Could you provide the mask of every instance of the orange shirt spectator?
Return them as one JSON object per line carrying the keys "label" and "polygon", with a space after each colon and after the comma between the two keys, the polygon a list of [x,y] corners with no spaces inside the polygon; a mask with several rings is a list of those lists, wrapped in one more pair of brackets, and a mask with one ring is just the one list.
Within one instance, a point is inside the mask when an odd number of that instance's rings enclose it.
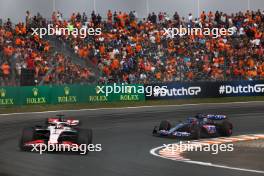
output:
{"label": "orange shirt spectator", "polygon": [[12,32],[8,31],[5,32],[5,36],[7,39],[11,39],[13,36]]}
{"label": "orange shirt spectator", "polygon": [[8,63],[3,63],[1,67],[3,74],[7,76],[10,74],[10,67]]}
{"label": "orange shirt spectator", "polygon": [[136,52],[138,53],[142,50],[142,46],[138,43],[136,46]]}
{"label": "orange shirt spectator", "polygon": [[251,68],[254,67],[255,64],[253,59],[251,58],[250,57],[247,61],[247,65]]}
{"label": "orange shirt spectator", "polygon": [[10,46],[6,47],[4,49],[4,55],[10,57],[12,56],[14,52],[14,48]]}
{"label": "orange shirt spectator", "polygon": [[22,45],[22,41],[21,38],[16,38],[15,43],[17,46],[21,46]]}
{"label": "orange shirt spectator", "polygon": [[131,45],[127,45],[126,49],[128,54],[130,54],[130,56],[133,52],[133,50]]}
{"label": "orange shirt spectator", "polygon": [[119,60],[115,58],[112,62],[111,67],[114,71],[115,70],[119,68]]}
{"label": "orange shirt spectator", "polygon": [[101,55],[104,55],[105,53],[105,47],[106,46],[102,45],[99,47],[99,51]]}
{"label": "orange shirt spectator", "polygon": [[103,72],[108,76],[112,73],[111,72],[109,68],[110,67],[104,66],[103,68]]}
{"label": "orange shirt spectator", "polygon": [[194,75],[193,72],[192,73],[191,71],[187,73],[187,76],[189,80],[192,80]]}
{"label": "orange shirt spectator", "polygon": [[45,53],[46,52],[49,52],[50,48],[50,45],[47,43],[44,48]]}
{"label": "orange shirt spectator", "polygon": [[110,9],[107,14],[108,19],[108,23],[112,23],[112,13]]}
{"label": "orange shirt spectator", "polygon": [[206,15],[204,11],[203,11],[200,16],[200,18],[202,21],[203,23],[205,21],[206,17]]}
{"label": "orange shirt spectator", "polygon": [[162,73],[161,72],[157,72],[156,74],[156,78],[157,80],[161,80],[161,77]]}

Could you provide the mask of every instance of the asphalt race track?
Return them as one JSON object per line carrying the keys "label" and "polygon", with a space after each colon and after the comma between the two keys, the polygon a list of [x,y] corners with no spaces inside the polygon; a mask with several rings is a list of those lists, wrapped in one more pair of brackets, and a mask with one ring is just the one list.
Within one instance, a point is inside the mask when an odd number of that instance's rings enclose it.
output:
{"label": "asphalt race track", "polygon": [[[217,168],[174,161],[156,157],[149,153],[150,149],[168,143],[174,143],[173,139],[166,139],[153,137],[151,133],[154,125],[159,124],[160,120],[165,119],[171,120],[175,122],[200,112],[209,113],[225,114],[229,116],[235,127],[234,131],[234,135],[255,133],[264,133],[264,102],[257,102],[253,103],[235,103],[229,104],[207,105],[155,107],[137,108],[76,111],[68,111],[63,113],[70,117],[75,117],[81,120],[83,128],[93,128],[94,138],[93,143],[101,143],[104,151],[98,152],[91,152],[87,155],[55,154],[50,153],[41,155],[37,153],[21,152],[18,147],[18,143],[21,133],[23,127],[42,123],[44,118],[56,115],[57,113],[48,113],[5,115],[0,115],[0,176],[95,176],[182,176],[189,176],[193,175],[198,176],[221,176],[225,175],[230,176],[245,176],[264,175],[259,173],[253,173],[222,168]],[[234,163],[236,167],[246,167],[260,170],[264,170],[263,148],[259,151],[263,155],[259,155],[253,152],[251,157],[249,152],[246,157],[241,157],[245,151],[238,148],[235,153],[229,155],[233,157],[222,157],[227,154],[222,154],[214,156],[215,157],[199,154],[193,157],[200,157],[204,162],[208,160],[230,165]],[[248,164],[243,161],[243,165],[239,166],[243,159],[247,160]]]}

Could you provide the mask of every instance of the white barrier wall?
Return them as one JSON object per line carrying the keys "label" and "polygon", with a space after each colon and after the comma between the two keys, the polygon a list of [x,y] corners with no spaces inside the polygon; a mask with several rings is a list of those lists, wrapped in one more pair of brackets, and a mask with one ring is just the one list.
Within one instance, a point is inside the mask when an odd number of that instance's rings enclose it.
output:
{"label": "white barrier wall", "polygon": [[136,10],[140,18],[146,17],[148,12],[158,12],[162,11],[166,12],[172,16],[176,10],[181,16],[187,16],[190,12],[196,17],[201,10],[210,11],[214,11],[219,10],[228,13],[230,13],[247,10],[249,8],[253,10],[259,9],[264,10],[264,0],[0,0],[0,18],[6,19],[6,18],[10,17],[13,21],[24,20],[26,10],[30,10],[34,14],[39,12],[45,17],[50,18],[53,9],[57,9],[63,13],[65,17],[69,17],[72,12],[86,12],[89,16],[94,8],[98,14],[99,12],[105,19],[108,8],[114,11],[127,11]]}

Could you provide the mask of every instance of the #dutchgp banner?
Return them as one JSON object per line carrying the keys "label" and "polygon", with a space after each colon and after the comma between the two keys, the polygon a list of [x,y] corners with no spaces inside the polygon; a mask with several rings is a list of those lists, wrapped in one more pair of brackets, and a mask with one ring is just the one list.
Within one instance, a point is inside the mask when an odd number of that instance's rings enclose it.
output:
{"label": "#dutchgp banner", "polygon": [[157,99],[174,99],[197,98],[201,98],[222,97],[245,96],[264,96],[264,81],[227,81],[225,82],[194,82],[192,83],[178,82],[163,84],[157,84],[145,85],[145,94],[146,100]]}
{"label": "#dutchgp banner", "polygon": [[173,99],[178,98],[176,99],[189,98],[202,97],[206,96],[206,92],[204,91],[206,87],[206,84],[194,83],[169,83],[167,84],[157,84],[145,85],[145,96],[146,100],[157,99]]}

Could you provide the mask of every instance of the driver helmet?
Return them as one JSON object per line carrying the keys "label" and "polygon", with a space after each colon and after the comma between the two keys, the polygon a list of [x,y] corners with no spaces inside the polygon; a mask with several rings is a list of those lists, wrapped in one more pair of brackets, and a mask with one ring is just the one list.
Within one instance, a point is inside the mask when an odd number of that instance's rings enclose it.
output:
{"label": "driver helmet", "polygon": [[200,113],[198,114],[196,114],[195,118],[199,119],[203,119],[204,117],[204,115]]}
{"label": "driver helmet", "polygon": [[62,129],[64,125],[60,123],[57,123],[56,125],[56,129]]}
{"label": "driver helmet", "polygon": [[193,123],[197,121],[197,119],[192,117],[190,117],[187,119],[188,123]]}

